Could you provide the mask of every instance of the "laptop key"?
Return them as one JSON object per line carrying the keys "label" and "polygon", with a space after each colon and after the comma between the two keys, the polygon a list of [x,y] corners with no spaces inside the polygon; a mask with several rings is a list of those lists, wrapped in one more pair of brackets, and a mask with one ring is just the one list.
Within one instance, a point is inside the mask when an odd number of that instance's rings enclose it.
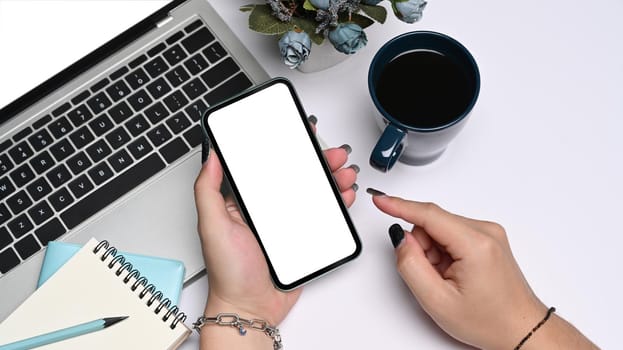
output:
{"label": "laptop key", "polygon": [[107,133],[106,138],[109,143],[112,147],[113,149],[117,149],[124,145],[125,144],[130,141],[130,137],[123,127],[119,127],[114,130],[108,134]]}
{"label": "laptop key", "polygon": [[163,55],[169,64],[169,65],[173,66],[181,61],[187,57],[187,55],[179,45],[176,45],[163,52]]}
{"label": "laptop key", "polygon": [[75,198],[79,198],[83,196],[95,187],[85,174],[83,174],[68,184],[68,186]]}
{"label": "laptop key", "polygon": [[6,139],[5,141],[0,142],[0,152],[3,152],[9,148],[13,143],[10,139]]}
{"label": "laptop key", "polygon": [[159,43],[158,45],[147,51],[148,56],[151,57],[152,57],[163,51],[166,47],[167,46],[163,43]]}
{"label": "laptop key", "polygon": [[45,174],[48,180],[49,180],[53,187],[58,188],[66,182],[70,180],[72,176],[67,168],[64,164],[61,164],[56,167]]}
{"label": "laptop key", "polygon": [[133,60],[128,64],[131,69],[135,68],[147,60],[147,58],[145,55],[141,55],[139,56]]}
{"label": "laptop key", "polygon": [[145,115],[154,126],[156,124],[165,118],[169,115],[168,111],[161,102],[157,102],[152,106],[147,109],[144,113]]}
{"label": "laptop key", "polygon": [[171,88],[164,78],[161,77],[156,80],[148,85],[147,89],[151,95],[154,99],[158,99],[166,94],[170,91],[171,91]]}
{"label": "laptop key", "polygon": [[74,202],[74,201],[67,188],[63,187],[63,188],[49,196],[48,199],[56,211],[61,211],[69,205]]}
{"label": "laptop key", "polygon": [[154,153],[149,156],[95,191],[74,204],[60,215],[61,219],[69,229],[72,229],[131,190],[160,171],[165,168],[165,164],[156,153]]}
{"label": "laptop key", "polygon": [[71,99],[71,103],[74,105],[76,105],[80,103],[90,96],[92,94],[87,90],[85,90]]}
{"label": "laptop key", "polygon": [[162,57],[161,58],[160,56],[153,59],[144,65],[144,67],[148,74],[153,78],[155,78],[166,71],[169,68],[167,64]]}
{"label": "laptop key", "polygon": [[96,163],[103,159],[111,153],[111,149],[110,148],[104,141],[105,140],[99,140],[87,148],[86,150],[89,155],[93,161],[95,163]]}
{"label": "laptop key", "polygon": [[252,86],[252,82],[248,79],[244,73],[239,73],[234,77],[223,84],[214,90],[205,95],[204,98],[208,104],[211,106],[248,88]]}
{"label": "laptop key", "polygon": [[140,137],[129,145],[128,148],[130,152],[134,157],[137,160],[147,155],[153,149],[151,145],[147,140],[145,137]]}
{"label": "laptop key", "polygon": [[95,115],[99,114],[100,113],[107,108],[111,106],[112,102],[110,100],[105,94],[104,92],[100,92],[91,98],[87,101],[87,104],[91,109]]}
{"label": "laptop key", "polygon": [[28,213],[35,223],[35,224],[39,225],[41,224],[53,216],[54,212],[50,206],[46,201],[42,201],[30,209],[29,208]]}
{"label": "laptop key", "polygon": [[127,73],[129,70],[126,66],[120,68],[114,72],[109,76],[112,81],[113,79],[113,81],[118,79]]}
{"label": "laptop key", "polygon": [[133,115],[133,113],[129,106],[126,102],[120,102],[120,103],[113,107],[109,109],[108,113],[113,120],[117,124],[121,123]]}
{"label": "laptop key", "polygon": [[9,154],[15,163],[15,164],[19,164],[23,162],[29,158],[34,154],[33,150],[29,147],[25,140],[15,146],[11,149],[9,150]]}
{"label": "laptop key", "polygon": [[67,118],[63,117],[61,118],[56,120],[49,125],[48,128],[52,134],[56,139],[59,139],[63,137],[73,130],[73,128],[67,119]]}
{"label": "laptop key", "polygon": [[52,115],[55,117],[57,117],[61,115],[70,109],[71,105],[67,102],[56,108],[53,112],[52,110]]}
{"label": "laptop key", "polygon": [[0,251],[7,247],[12,241],[13,243],[13,239],[8,231],[5,227],[0,227]]}
{"label": "laptop key", "polygon": [[0,200],[1,200],[5,198],[15,191],[15,187],[14,186],[11,182],[8,177],[5,177],[0,179]]}
{"label": "laptop key", "polygon": [[12,215],[9,211],[5,204],[1,203],[0,204],[0,224],[4,224],[7,221],[12,217]]}
{"label": "laptop key", "polygon": [[91,178],[96,185],[100,185],[113,176],[113,173],[109,166],[105,162],[102,162],[87,172]]}
{"label": "laptop key", "polygon": [[35,157],[30,161],[30,165],[33,167],[38,174],[42,174],[43,173],[49,169],[55,164],[52,158],[48,152],[44,151]]}
{"label": "laptop key", "polygon": [[17,133],[12,137],[13,141],[18,142],[20,141],[27,136],[31,134],[33,130],[32,129],[31,127],[27,127]]}
{"label": "laptop key", "polygon": [[200,99],[198,100],[197,100],[192,103],[187,107],[185,109],[186,114],[195,122],[200,120],[207,108],[206,104]]}
{"label": "laptop key", "polygon": [[36,151],[39,151],[51,144],[53,141],[52,137],[49,132],[45,129],[41,129],[34,134],[28,138],[28,140],[32,146]]}
{"label": "laptop key", "polygon": [[183,86],[182,88],[190,100],[193,100],[201,95],[207,91],[207,87],[203,84],[199,78],[195,78]]}
{"label": "laptop key", "polygon": [[209,62],[214,63],[220,60],[226,56],[227,56],[227,53],[224,48],[219,44],[221,43],[216,42],[204,50],[202,52],[209,61]]}
{"label": "laptop key", "polygon": [[29,235],[14,244],[14,246],[17,251],[19,255],[22,259],[26,259],[41,249],[41,247],[34,237],[33,235]]}
{"label": "laptop key", "polygon": [[21,262],[19,258],[13,249],[10,248],[0,252],[0,272],[4,274],[11,270],[13,268],[17,266]]}
{"label": "laptop key", "polygon": [[181,31],[179,31],[177,32],[166,39],[166,43],[170,45],[181,39],[184,35],[185,34]]}
{"label": "laptop key", "polygon": [[144,89],[142,89],[134,94],[128,98],[128,101],[134,110],[134,111],[138,112],[140,111],[152,103],[152,100]]}
{"label": "laptop key", "polygon": [[188,104],[188,100],[183,94],[181,91],[177,90],[166,97],[163,100],[167,107],[173,112],[175,112]]}
{"label": "laptop key", "polygon": [[196,75],[205,69],[209,66],[209,63],[203,57],[200,53],[197,53],[197,54],[188,59],[184,62],[184,65],[192,75]]}
{"label": "laptop key", "polygon": [[125,79],[128,84],[135,90],[149,82],[150,78],[147,75],[142,68],[139,68],[126,75]]}
{"label": "laptop key", "polygon": [[169,82],[170,82],[173,87],[176,87],[188,80],[190,76],[183,67],[181,65],[166,74],[165,75],[165,76]]}
{"label": "laptop key", "polygon": [[50,151],[56,160],[60,162],[75,152],[75,150],[67,138],[65,138],[50,147]]}
{"label": "laptop key", "polygon": [[26,187],[28,192],[35,202],[39,200],[51,192],[51,188],[45,178],[41,177],[36,180]]}
{"label": "laptop key", "polygon": [[181,41],[183,47],[191,54],[195,52],[205,46],[211,42],[216,38],[214,36],[205,26],[185,39]]}
{"label": "laptop key", "polygon": [[13,212],[15,214],[20,213],[25,210],[32,205],[32,201],[28,196],[25,190],[22,190],[11,197],[7,199],[6,203]]}
{"label": "laptop key", "polygon": [[187,146],[181,138],[178,137],[161,148],[160,152],[165,159],[169,164],[173,162],[185,154],[191,149]]}
{"label": "laptop key", "polygon": [[89,110],[86,105],[82,104],[68,113],[67,115],[74,125],[76,127],[78,127],[91,119],[92,119],[93,115]]}
{"label": "laptop key", "polygon": [[202,25],[202,21],[198,19],[196,20],[184,28],[184,30],[186,33],[190,33],[201,26]]}
{"label": "laptop key", "polygon": [[233,75],[235,73],[240,70],[237,64],[230,57],[224,61],[219,63],[215,66],[206,71],[201,77],[210,88],[212,88],[216,86]]}
{"label": "laptop key", "polygon": [[106,91],[112,99],[116,102],[125,97],[131,92],[130,88],[127,85],[123,80],[119,80],[112,85],[106,89]]}
{"label": "laptop key", "polygon": [[47,245],[51,241],[55,240],[66,232],[66,230],[62,224],[58,219],[55,218],[50,221],[46,223],[46,224],[35,230],[35,234],[39,240],[43,245]]}
{"label": "laptop key", "polygon": [[8,223],[8,227],[11,232],[15,238],[20,238],[31,230],[33,229],[33,225],[26,215],[25,213],[20,215]]}
{"label": "laptop key", "polygon": [[170,133],[167,129],[163,124],[162,124],[147,133],[147,135],[156,148],[157,147],[159,146],[170,139],[172,137]]}
{"label": "laptop key", "polygon": [[22,165],[10,173],[11,178],[17,187],[22,187],[31,181],[35,176],[34,172],[31,169],[27,163]]}
{"label": "laptop key", "polygon": [[84,152],[79,152],[79,153],[67,160],[67,164],[70,169],[74,175],[76,175],[84,171],[90,167],[92,163]]}
{"label": "laptop key", "polygon": [[95,93],[100,90],[107,86],[110,82],[111,81],[107,78],[104,78],[92,86],[90,89],[93,93]]}
{"label": "laptop key", "polygon": [[180,133],[189,127],[190,127],[191,123],[189,119],[185,116],[183,112],[179,112],[173,116],[168,119],[167,119],[166,123],[169,127],[173,133],[178,134]]}
{"label": "laptop key", "polygon": [[133,136],[138,136],[149,128],[149,124],[143,115],[142,114],[133,118],[127,122],[125,124],[126,127]]}
{"label": "laptop key", "polygon": [[4,175],[5,174],[14,167],[14,165],[6,154],[0,154],[0,176]]}
{"label": "laptop key", "polygon": [[201,143],[203,139],[203,134],[200,125],[194,125],[190,130],[186,131],[183,135],[186,140],[190,145],[193,148],[201,144]]}
{"label": "laptop key", "polygon": [[69,137],[70,139],[74,144],[77,148],[82,148],[94,140],[94,137],[92,133],[87,127],[88,126],[83,126],[83,127],[72,133]]}
{"label": "laptop key", "polygon": [[38,129],[44,126],[52,120],[52,117],[49,115],[45,115],[33,123],[33,127],[36,129]]}
{"label": "laptop key", "polygon": [[101,116],[89,123],[89,125],[93,131],[97,136],[100,136],[104,134],[110,130],[114,125],[110,119],[106,114],[102,114]]}
{"label": "laptop key", "polygon": [[128,154],[126,150],[123,149],[108,158],[108,161],[116,172],[120,172],[129,166],[133,163],[132,157]]}

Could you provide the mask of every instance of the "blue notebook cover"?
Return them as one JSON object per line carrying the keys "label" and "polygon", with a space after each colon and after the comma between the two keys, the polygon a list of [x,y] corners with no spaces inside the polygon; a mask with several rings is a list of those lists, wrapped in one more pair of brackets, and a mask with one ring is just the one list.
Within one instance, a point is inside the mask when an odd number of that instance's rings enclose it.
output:
{"label": "blue notebook cover", "polygon": [[[169,298],[174,305],[178,304],[183,284],[185,269],[181,261],[165,258],[148,256],[123,252],[119,252],[115,255],[123,255],[126,262],[130,262],[134,269],[138,270],[142,276],[147,279],[149,284],[153,284],[157,289],[163,293],[164,297]],[[81,247],[80,245],[54,241],[48,243],[43,262],[37,286],[40,286],[49,278],[74,255],[76,254]]]}

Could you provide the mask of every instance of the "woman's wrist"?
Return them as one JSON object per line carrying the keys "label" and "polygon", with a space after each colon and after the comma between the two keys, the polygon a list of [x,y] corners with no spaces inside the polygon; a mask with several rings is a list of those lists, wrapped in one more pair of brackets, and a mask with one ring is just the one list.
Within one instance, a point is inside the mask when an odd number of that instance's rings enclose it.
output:
{"label": "woman's wrist", "polygon": [[[202,349],[223,348],[248,349],[273,349],[273,345],[275,340],[264,331],[255,328],[255,322],[253,327],[243,325],[243,322],[260,320],[260,326],[264,321],[266,326],[273,328],[277,325],[270,324],[262,316],[231,303],[225,301],[215,296],[209,296],[204,313],[204,317],[215,318],[219,315],[223,315],[223,322],[214,321],[205,323],[199,330]],[[237,325],[233,324],[235,319],[244,320]]]}

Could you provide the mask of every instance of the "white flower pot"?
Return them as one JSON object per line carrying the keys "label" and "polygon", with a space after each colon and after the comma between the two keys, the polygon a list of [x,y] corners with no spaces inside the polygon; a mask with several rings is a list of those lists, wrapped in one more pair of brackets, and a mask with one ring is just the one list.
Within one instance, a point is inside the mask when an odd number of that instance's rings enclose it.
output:
{"label": "white flower pot", "polygon": [[350,56],[336,50],[331,43],[327,39],[320,45],[313,44],[308,59],[296,68],[303,73],[310,73],[320,71],[332,67],[345,60]]}

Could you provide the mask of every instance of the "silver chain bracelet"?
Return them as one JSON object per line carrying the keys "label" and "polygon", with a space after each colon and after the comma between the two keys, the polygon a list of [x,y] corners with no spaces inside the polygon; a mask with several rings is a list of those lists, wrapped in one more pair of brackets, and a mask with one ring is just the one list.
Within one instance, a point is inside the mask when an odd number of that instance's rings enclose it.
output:
{"label": "silver chain bracelet", "polygon": [[275,327],[271,326],[264,320],[255,319],[247,320],[234,313],[220,313],[213,317],[209,317],[203,316],[199,317],[195,323],[193,323],[193,327],[198,333],[202,327],[207,324],[215,324],[221,326],[228,326],[237,328],[240,335],[243,336],[247,333],[245,326],[249,328],[261,331],[273,340],[273,350],[282,350],[283,348],[282,341],[279,330]]}

